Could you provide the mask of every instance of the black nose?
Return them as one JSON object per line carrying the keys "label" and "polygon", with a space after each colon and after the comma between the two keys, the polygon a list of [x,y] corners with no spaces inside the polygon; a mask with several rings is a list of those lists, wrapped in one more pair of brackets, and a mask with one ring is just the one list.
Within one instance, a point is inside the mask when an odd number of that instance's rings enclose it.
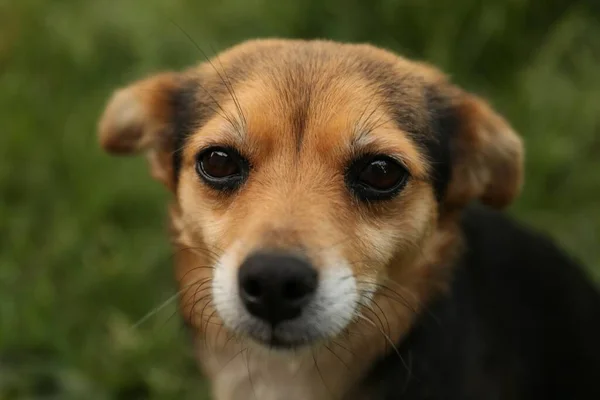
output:
{"label": "black nose", "polygon": [[305,306],[309,303],[315,292],[318,281],[317,272],[309,262],[297,256],[287,254],[262,252],[250,255],[240,267],[238,275],[239,293],[244,305],[251,314],[273,325],[285,320],[292,319],[299,316]]}

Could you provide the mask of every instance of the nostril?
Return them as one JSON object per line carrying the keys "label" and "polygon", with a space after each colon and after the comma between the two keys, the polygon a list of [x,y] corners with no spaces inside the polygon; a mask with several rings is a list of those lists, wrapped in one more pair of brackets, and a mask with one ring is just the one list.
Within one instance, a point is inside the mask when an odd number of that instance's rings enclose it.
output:
{"label": "nostril", "polygon": [[262,293],[262,289],[261,284],[259,280],[255,278],[247,278],[244,283],[243,285],[243,289],[246,295],[252,298],[257,298],[261,297]]}

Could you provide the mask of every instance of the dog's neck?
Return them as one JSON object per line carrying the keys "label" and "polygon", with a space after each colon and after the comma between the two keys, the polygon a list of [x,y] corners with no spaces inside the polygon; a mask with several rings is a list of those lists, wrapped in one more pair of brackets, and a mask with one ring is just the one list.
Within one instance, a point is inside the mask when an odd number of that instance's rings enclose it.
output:
{"label": "dog's neck", "polygon": [[181,312],[193,328],[197,358],[204,373],[211,382],[214,398],[218,400],[245,400],[254,398],[262,400],[292,400],[369,399],[368,394],[361,391],[360,382],[367,369],[379,358],[394,351],[413,324],[415,318],[433,296],[445,290],[451,264],[460,246],[455,218],[442,219],[410,267],[394,268],[399,274],[390,277],[389,291],[376,295],[344,333],[335,339],[308,349],[289,351],[272,350],[232,335],[218,322],[210,303],[210,281],[212,270],[206,267],[212,259],[206,252],[195,251],[193,233],[187,232],[175,205],[171,210],[171,235],[175,248],[176,276],[179,281],[199,282],[195,286],[181,289]]}

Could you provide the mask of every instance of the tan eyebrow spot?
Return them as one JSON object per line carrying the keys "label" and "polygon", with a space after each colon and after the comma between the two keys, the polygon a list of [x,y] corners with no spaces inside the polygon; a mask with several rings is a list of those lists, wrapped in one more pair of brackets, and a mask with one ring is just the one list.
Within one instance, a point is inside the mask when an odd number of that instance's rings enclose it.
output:
{"label": "tan eyebrow spot", "polygon": [[205,124],[202,128],[195,132],[191,133],[185,146],[185,152],[186,158],[191,157],[203,148],[210,145],[215,145],[228,146],[236,148],[243,147],[246,142],[247,138],[246,132],[238,127],[233,125],[221,117],[216,117]]}
{"label": "tan eyebrow spot", "polygon": [[355,138],[351,142],[352,151],[358,154],[367,152],[376,153],[382,153],[397,158],[402,161],[413,177],[420,179],[427,179],[429,175],[429,168],[426,156],[422,153],[409,137],[409,134],[394,126],[392,121],[371,132],[357,132]]}

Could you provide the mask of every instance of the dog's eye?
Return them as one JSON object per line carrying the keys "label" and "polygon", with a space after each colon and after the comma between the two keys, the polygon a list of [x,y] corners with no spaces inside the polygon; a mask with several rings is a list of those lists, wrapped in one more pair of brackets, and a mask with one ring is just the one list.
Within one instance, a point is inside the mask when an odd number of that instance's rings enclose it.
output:
{"label": "dog's eye", "polygon": [[247,172],[247,161],[242,158],[236,150],[219,147],[212,147],[200,153],[197,158],[196,167],[197,172],[204,181],[215,188],[220,190],[233,189],[242,183]]}
{"label": "dog's eye", "polygon": [[391,198],[403,188],[409,176],[407,169],[397,161],[387,156],[364,157],[352,164],[347,173],[347,183],[359,198],[366,200],[375,200]]}
{"label": "dog's eye", "polygon": [[211,150],[204,153],[200,160],[202,171],[204,174],[212,178],[223,178],[240,173],[240,168],[234,157],[233,157],[225,151],[216,149],[217,150]]}
{"label": "dog's eye", "polygon": [[405,178],[407,171],[396,162],[388,159],[376,159],[367,164],[360,174],[359,179],[360,183],[364,184],[378,190],[389,190],[397,186],[399,182]]}

